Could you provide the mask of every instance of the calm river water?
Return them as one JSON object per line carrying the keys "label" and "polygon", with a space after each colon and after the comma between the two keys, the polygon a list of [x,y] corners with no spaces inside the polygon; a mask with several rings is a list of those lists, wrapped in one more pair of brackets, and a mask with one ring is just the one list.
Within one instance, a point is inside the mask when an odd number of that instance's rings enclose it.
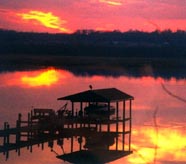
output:
{"label": "calm river water", "polygon": [[[93,87],[93,89],[108,88],[116,88],[133,96],[134,98],[132,109],[133,120],[132,135],[132,146],[133,154],[112,162],[114,164],[126,163],[131,164],[181,164],[186,163],[186,93],[186,79],[180,79],[172,78],[168,79],[160,78],[155,78],[148,76],[142,76],[138,78],[123,76],[116,77],[99,75],[88,76],[76,76],[69,71],[51,68],[29,71],[19,71],[0,73],[0,123],[1,123],[0,127],[3,128],[3,123],[7,120],[10,124],[10,126],[14,126],[19,112],[26,116],[29,111],[34,107],[41,108],[51,108],[57,110],[66,102],[57,101],[57,98],[83,91],[88,90],[90,83]],[[3,154],[0,154],[0,163],[5,164],[56,164],[69,163],[56,158],[56,154],[63,154],[61,148],[54,141],[54,148],[55,152],[52,152],[47,143],[44,144],[44,150],[37,146],[33,146],[33,151],[32,153],[25,148],[21,149],[21,154],[19,157],[15,151],[11,151],[7,161]],[[64,151],[69,152],[69,144],[70,140],[66,139],[64,142]],[[74,144],[77,144],[77,139],[75,139]]]}

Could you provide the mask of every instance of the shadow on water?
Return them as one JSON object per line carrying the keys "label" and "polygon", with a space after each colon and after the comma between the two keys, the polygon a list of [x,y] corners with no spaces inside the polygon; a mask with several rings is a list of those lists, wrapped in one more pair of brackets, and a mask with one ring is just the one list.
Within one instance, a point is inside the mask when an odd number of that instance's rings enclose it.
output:
{"label": "shadow on water", "polygon": [[8,55],[4,56],[1,56],[0,67],[0,72],[11,71],[16,71],[33,70],[50,67],[54,67],[60,69],[65,69],[79,76],[85,76],[100,75],[118,77],[120,76],[137,77],[145,76],[162,77],[166,79],[173,77],[177,78],[177,79],[186,77],[186,71],[185,73],[186,66],[186,62],[185,58],[139,58],[109,57],[94,57],[72,56],[42,56],[38,56],[16,55],[18,56],[12,55]]}
{"label": "shadow on water", "polygon": [[[4,154],[6,159],[8,160],[10,151],[15,150],[21,156],[21,149],[26,147],[31,152],[33,152],[33,145],[41,145],[41,148],[44,149],[44,143],[48,143],[48,146],[58,159],[72,163],[78,163],[83,164],[87,163],[94,164],[101,164],[110,162],[128,155],[132,153],[131,146],[132,114],[132,105],[133,97],[115,88],[106,88],[108,89],[89,90],[75,94],[59,98],[57,99],[60,100],[71,101],[70,107],[66,104],[56,111],[52,109],[33,108],[28,115],[27,120],[23,120],[22,114],[18,114],[18,118],[16,123],[16,127],[12,128],[6,121],[4,124],[4,129],[0,130],[0,137],[3,141],[3,143],[0,147],[0,153]],[[65,139],[70,139],[70,149],[67,153],[65,149]],[[55,141],[62,151],[62,154],[58,154],[54,145]],[[79,104],[79,109],[75,109],[75,105]]]}

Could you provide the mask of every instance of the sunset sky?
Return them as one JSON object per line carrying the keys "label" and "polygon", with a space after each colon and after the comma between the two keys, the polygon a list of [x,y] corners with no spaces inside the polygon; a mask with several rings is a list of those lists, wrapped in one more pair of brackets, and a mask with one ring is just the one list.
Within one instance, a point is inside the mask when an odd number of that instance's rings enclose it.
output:
{"label": "sunset sky", "polygon": [[56,33],[60,32],[71,33],[79,29],[90,29],[107,31],[114,30],[126,31],[131,30],[150,31],[171,29],[173,32],[179,29],[186,30],[186,0],[114,0],[38,0],[40,1],[32,0],[0,0],[0,28],[21,31],[43,32]]}

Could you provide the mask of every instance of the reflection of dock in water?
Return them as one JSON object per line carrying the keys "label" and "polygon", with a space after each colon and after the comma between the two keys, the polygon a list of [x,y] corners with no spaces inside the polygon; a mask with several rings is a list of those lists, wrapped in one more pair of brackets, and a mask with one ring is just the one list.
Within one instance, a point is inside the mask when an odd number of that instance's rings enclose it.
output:
{"label": "reflection of dock in water", "polygon": [[[51,109],[41,109],[35,108],[29,113],[26,122],[19,113],[15,128],[10,127],[6,121],[4,124],[4,129],[0,130],[0,140],[2,140],[2,145],[0,145],[0,153],[3,153],[6,157],[7,160],[9,156],[9,151],[14,150],[20,155],[20,149],[26,147],[32,152],[32,146],[37,145],[41,145],[42,150],[44,147],[44,143],[47,142],[49,147],[53,150],[53,142],[57,140],[58,145],[63,148],[63,141],[66,137],[71,139],[71,148],[70,152],[60,155],[56,153],[57,158],[74,163],[104,163],[115,160],[132,153],[131,148],[131,139],[132,117],[132,103],[133,97],[114,88],[107,89],[91,90],[60,98],[58,100],[72,101],[69,110],[66,103],[60,110],[56,112]],[[74,148],[74,137],[77,138],[79,147],[77,151]]]}

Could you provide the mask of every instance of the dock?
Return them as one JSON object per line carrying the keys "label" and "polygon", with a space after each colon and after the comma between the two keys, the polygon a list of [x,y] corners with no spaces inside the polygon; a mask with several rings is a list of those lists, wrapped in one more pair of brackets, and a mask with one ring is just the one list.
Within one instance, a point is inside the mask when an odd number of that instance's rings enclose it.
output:
{"label": "dock", "polygon": [[[66,138],[71,138],[71,151],[68,155],[66,154],[58,155],[57,158],[64,159],[70,156],[79,155],[90,153],[97,154],[96,152],[102,152],[114,154],[118,157],[128,155],[132,153],[131,146],[132,117],[132,103],[133,97],[114,88],[107,88],[109,89],[90,90],[67,96],[59,98],[57,99],[61,101],[70,101],[70,108],[67,107],[67,103],[58,110],[43,108],[33,108],[27,115],[27,119],[23,121],[21,112],[18,116],[15,127],[11,127],[8,122],[4,122],[4,128],[0,130],[0,140],[3,142],[0,146],[0,153],[4,154],[6,159],[8,160],[10,151],[15,150],[19,156],[21,151],[21,149],[26,147],[31,153],[33,151],[32,146],[37,145],[43,149],[46,142],[50,145],[49,143],[54,140],[58,140],[60,141]],[[80,146],[79,152],[74,153],[73,148],[73,137],[85,138],[84,146],[82,148],[82,142],[79,142]],[[115,142],[115,150],[109,150],[109,146]],[[118,147],[119,140],[118,142],[119,135],[122,140],[122,146]],[[91,109],[96,106],[99,110],[93,110]],[[113,113],[111,111],[113,107]],[[108,141],[104,139],[108,139]],[[52,143],[51,148],[52,150]]]}

